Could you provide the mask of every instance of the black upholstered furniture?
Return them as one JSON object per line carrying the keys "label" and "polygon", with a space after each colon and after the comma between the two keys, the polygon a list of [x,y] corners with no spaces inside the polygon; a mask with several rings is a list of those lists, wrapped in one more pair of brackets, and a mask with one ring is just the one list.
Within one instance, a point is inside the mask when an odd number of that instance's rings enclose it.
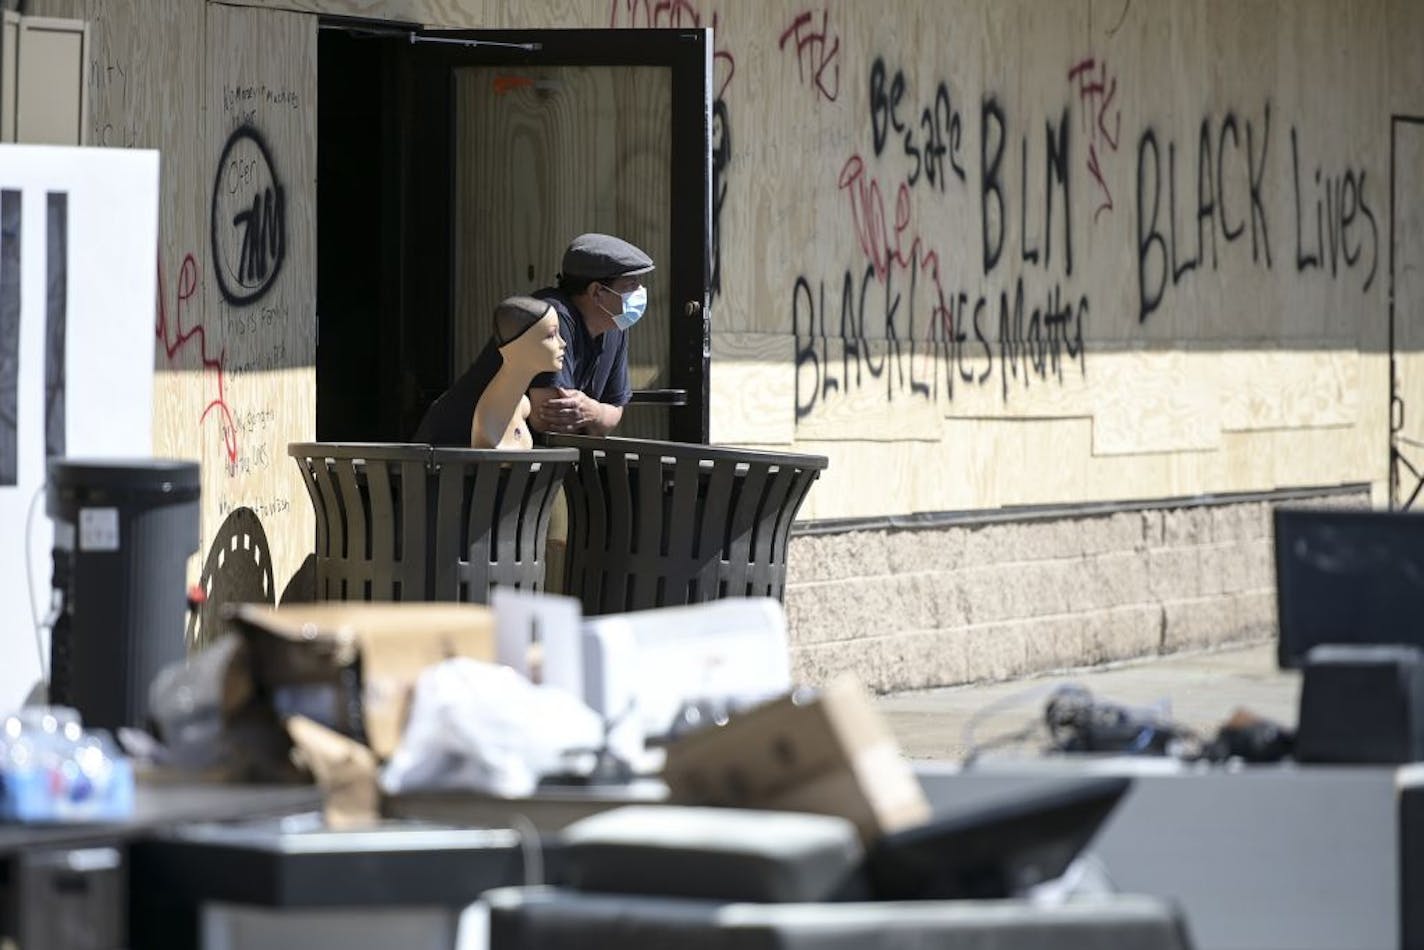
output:
{"label": "black upholstered furniture", "polygon": [[579,436],[550,436],[549,445],[578,450],[579,463],[564,476],[569,509],[567,593],[582,600],[584,612],[590,615],[702,602],[727,597],[758,596],[783,597],[790,526],[813,483],[827,464],[825,456],[757,451],[672,442]]}
{"label": "black upholstered furniture", "polygon": [[486,891],[482,899],[490,906],[490,950],[583,950],[590,947],[653,950],[692,948],[699,950],[921,950],[925,948],[971,948],[983,950],[1191,950],[1193,942],[1179,911],[1166,899],[1142,895],[1109,895],[1045,907],[1025,900],[809,903],[732,903],[694,899],[593,893],[560,888],[514,887]]}
{"label": "black upholstered furniture", "polygon": [[1023,898],[991,900],[872,900],[861,867],[861,846],[855,826],[845,818],[784,812],[664,806],[622,808],[575,822],[559,835],[561,886],[500,888],[482,895],[490,910],[490,950],[572,950],[592,947],[643,950],[690,947],[723,950],[899,950],[936,947],[971,947],[981,950],[1115,950],[1119,948],[1191,950],[1191,939],[1180,913],[1169,901],[1147,896],[1088,892],[1066,895],[1057,904]]}
{"label": "black upholstered furniture", "polygon": [[571,449],[539,449],[528,451],[436,448],[425,444],[357,443],[291,443],[288,450],[302,471],[316,517],[316,599],[321,600],[419,601],[438,600],[486,603],[491,584],[537,590],[543,588],[545,539],[554,493],[577,456]]}

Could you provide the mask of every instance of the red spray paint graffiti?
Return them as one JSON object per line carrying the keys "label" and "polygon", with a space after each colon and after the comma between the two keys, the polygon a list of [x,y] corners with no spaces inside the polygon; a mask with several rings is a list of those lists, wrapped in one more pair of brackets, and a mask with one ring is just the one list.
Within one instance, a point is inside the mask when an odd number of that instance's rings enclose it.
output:
{"label": "red spray paint graffiti", "polygon": [[905,235],[910,228],[912,215],[909,184],[902,182],[897,189],[893,235],[887,223],[884,201],[879,181],[867,175],[863,159],[857,154],[850,157],[841,170],[837,185],[850,201],[853,224],[857,239],[879,280],[884,281],[893,265],[907,270],[918,257],[919,268],[930,274],[936,289],[937,302],[933,316],[948,334],[951,330],[950,317],[941,280],[938,252],[925,246],[922,237],[914,233],[906,250]]}
{"label": "red spray paint graffiti", "polygon": [[[785,52],[789,41],[794,41],[799,73],[803,83],[806,79],[806,70],[808,59],[812,70],[812,82],[816,90],[830,102],[836,101],[839,91],[840,67],[837,61],[840,45],[839,37],[830,31],[828,22],[829,12],[823,9],[820,27],[817,31],[812,23],[813,13],[806,10],[796,17],[780,36],[778,47]],[[834,65],[834,72],[828,81],[826,76],[827,70]],[[810,29],[802,30],[810,24]]]}
{"label": "red spray paint graffiti", "polygon": [[[610,0],[609,28],[703,28],[702,15],[689,0]],[[719,47],[720,38],[716,34],[720,28],[718,12],[713,11],[709,26],[714,30],[714,68],[723,72],[714,97],[722,98],[735,73],[736,65],[734,56],[728,51]]]}
{"label": "red spray paint graffiti", "polygon": [[[1103,172],[1098,146],[1102,142],[1110,152],[1117,152],[1120,138],[1121,110],[1113,106],[1118,86],[1116,76],[1109,74],[1106,62],[1087,57],[1068,70],[1068,81],[1077,83],[1077,95],[1086,104],[1087,110],[1084,117],[1087,121],[1088,149],[1087,167],[1103,194],[1105,200],[1095,209],[1094,218],[1095,222],[1103,211],[1114,210],[1113,198]],[[1113,128],[1109,131],[1106,119],[1112,108]]]}
{"label": "red spray paint graffiti", "polygon": [[206,404],[198,420],[200,427],[212,411],[216,411],[220,417],[225,453],[230,464],[236,463],[238,457],[237,430],[230,408],[226,402],[224,388],[226,354],[224,350],[214,357],[208,353],[205,327],[200,324],[186,330],[183,326],[183,313],[190,299],[197,293],[199,286],[199,268],[194,256],[190,253],[184,256],[178,275],[172,323],[170,327],[164,269],[160,258],[158,265],[158,299],[156,329],[156,337],[163,345],[167,359],[172,363],[177,354],[196,337],[202,368],[215,374],[217,389],[216,397]]}

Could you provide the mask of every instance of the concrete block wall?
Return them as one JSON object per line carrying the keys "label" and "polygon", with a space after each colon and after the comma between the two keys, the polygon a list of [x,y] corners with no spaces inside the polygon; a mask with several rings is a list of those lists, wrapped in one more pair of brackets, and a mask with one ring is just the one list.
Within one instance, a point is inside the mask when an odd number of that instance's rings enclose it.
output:
{"label": "concrete block wall", "polygon": [[1271,513],[1276,504],[1364,507],[1370,503],[1368,488],[1355,490],[1131,509],[1100,513],[972,515],[934,527],[897,527],[795,535],[790,547],[785,601],[791,633],[793,673],[802,682],[823,683],[845,670],[857,673],[872,689],[883,692],[985,681],[1275,636],[1276,612]]}

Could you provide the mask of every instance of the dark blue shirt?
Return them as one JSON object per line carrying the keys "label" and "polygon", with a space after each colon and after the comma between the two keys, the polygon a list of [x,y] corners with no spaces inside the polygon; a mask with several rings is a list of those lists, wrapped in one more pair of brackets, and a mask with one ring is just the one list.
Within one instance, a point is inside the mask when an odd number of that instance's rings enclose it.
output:
{"label": "dark blue shirt", "polygon": [[502,357],[493,339],[486,344],[475,360],[462,376],[428,408],[413,437],[413,441],[441,446],[471,447],[473,413],[480,397],[502,365]]}
{"label": "dark blue shirt", "polygon": [[553,388],[577,389],[599,402],[615,406],[625,406],[632,398],[628,377],[626,331],[613,328],[596,337],[590,334],[578,310],[568,298],[552,287],[535,292],[534,296],[547,301],[554,307],[559,316],[560,332],[566,345],[563,366],[557,373],[539,374],[531,383],[530,388]]}

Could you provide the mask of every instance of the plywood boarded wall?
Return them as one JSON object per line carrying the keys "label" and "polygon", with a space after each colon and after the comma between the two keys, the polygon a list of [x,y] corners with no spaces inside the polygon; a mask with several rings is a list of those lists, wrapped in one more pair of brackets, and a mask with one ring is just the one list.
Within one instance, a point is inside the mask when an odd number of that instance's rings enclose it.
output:
{"label": "plywood boarded wall", "polygon": [[310,439],[314,432],[316,19],[312,16],[173,0],[42,0],[31,4],[31,13],[82,18],[90,21],[89,142],[98,146],[158,148],[161,153],[160,245],[156,250],[160,297],[155,307],[155,455],[201,460],[203,546],[193,566],[194,577],[223,520],[237,507],[251,507],[263,522],[277,585],[283,584],[312,546],[312,514],[295,466],[284,454],[288,441]]}
{"label": "plywood boarded wall", "polygon": [[808,512],[820,517],[1176,495],[1383,479],[1386,463],[1384,301],[1388,200],[1388,61],[1383,52],[1391,8],[1384,4],[989,3],[787,6],[763,19],[753,57],[741,55],[741,7],[726,8],[724,40],[737,68],[723,96],[733,132],[721,229],[722,291],[714,317],[713,423],[717,441],[788,441],[833,458]]}
{"label": "plywood boarded wall", "polygon": [[[122,135],[137,114],[134,143],[165,147],[165,278],[170,299],[191,252],[202,291],[186,297],[183,327],[205,326],[209,356],[225,353],[223,400],[233,399],[242,463],[228,475],[226,436],[210,412],[213,380],[192,342],[174,354],[163,448],[215,459],[209,525],[223,500],[263,505],[302,541],[304,506],[272,450],[310,429],[314,14],[354,15],[461,28],[715,26],[713,436],[717,442],[786,445],[831,455],[831,466],[802,513],[821,518],[1098,499],[1145,498],[1368,480],[1380,494],[1387,473],[1390,114],[1424,114],[1424,83],[1416,54],[1424,13],[1409,0],[1236,2],[1232,0],[919,0],[739,3],[635,0],[250,0],[238,5],[101,1],[86,5],[102,42],[140,79],[129,102],[102,70],[91,77],[95,119]],[[209,257],[210,191],[225,142],[250,111],[286,189],[287,256],[267,296],[251,305],[224,304]],[[240,103],[225,103],[228,89],[263,90]]]}
{"label": "plywood boarded wall", "polygon": [[793,445],[832,456],[832,465],[804,512],[817,518],[1370,481],[1382,492],[1388,462],[1387,282],[1391,111],[1424,112],[1424,85],[1410,60],[1424,17],[1410,2],[1173,2],[989,0],[737,4],[600,0],[515,4],[471,0],[260,0],[260,5],[477,28],[715,26],[717,227],[711,413],[714,442]]}

